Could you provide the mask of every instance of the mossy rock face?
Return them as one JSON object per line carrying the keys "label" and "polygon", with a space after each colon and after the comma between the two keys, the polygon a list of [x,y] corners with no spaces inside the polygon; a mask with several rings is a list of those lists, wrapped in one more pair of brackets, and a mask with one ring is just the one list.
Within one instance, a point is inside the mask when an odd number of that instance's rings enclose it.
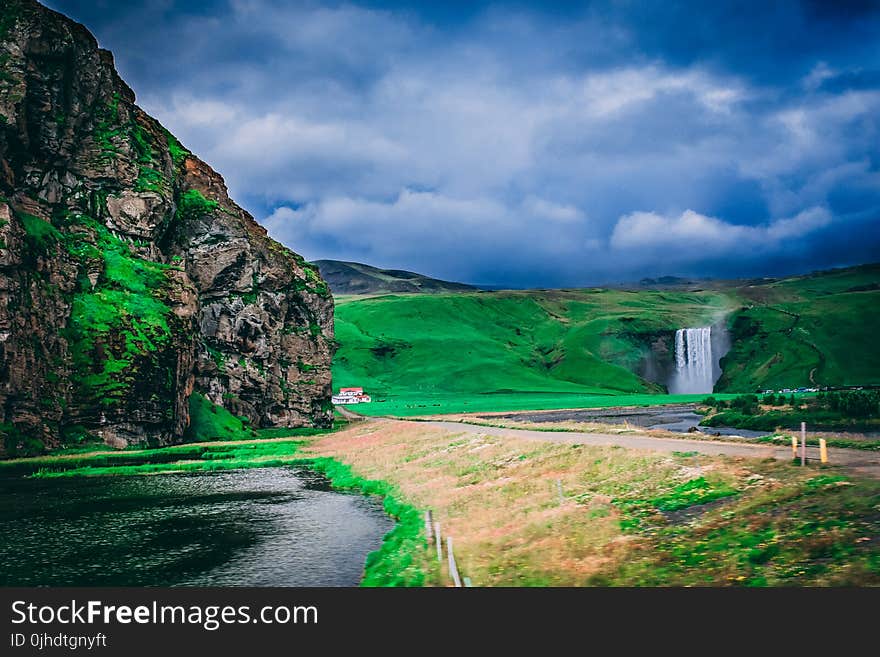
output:
{"label": "mossy rock face", "polygon": [[[114,70],[112,58],[85,28],[31,0],[7,0],[0,25],[3,76],[0,81],[0,284],[8,293],[0,303],[0,417],[0,456],[94,438],[116,445],[135,443],[165,444],[182,440],[190,425],[192,393],[200,390],[254,426],[329,426],[330,364],[332,345],[332,302],[323,281],[303,259],[267,237],[265,230],[227,196],[224,180],[135,104],[135,95]],[[295,365],[299,361],[315,365],[307,378]]]}
{"label": "mossy rock face", "polygon": [[178,402],[178,392],[190,385],[195,335],[193,320],[197,307],[195,300],[196,292],[183,273],[172,266],[137,257],[127,243],[117,238],[103,226],[86,217],[79,217],[77,222],[92,229],[90,242],[75,233],[68,241],[69,252],[74,256],[91,253],[88,248],[95,243],[99,247],[100,259],[96,264],[88,255],[81,264],[99,272],[95,278],[79,277],[79,288],[73,296],[70,316],[66,334],[72,368],[79,381],[73,395],[76,421],[90,425],[100,424],[101,419],[117,418],[120,423],[130,424],[133,418],[140,424],[154,427],[160,433],[165,426],[170,434],[152,436],[161,443],[187,428],[187,409]]}

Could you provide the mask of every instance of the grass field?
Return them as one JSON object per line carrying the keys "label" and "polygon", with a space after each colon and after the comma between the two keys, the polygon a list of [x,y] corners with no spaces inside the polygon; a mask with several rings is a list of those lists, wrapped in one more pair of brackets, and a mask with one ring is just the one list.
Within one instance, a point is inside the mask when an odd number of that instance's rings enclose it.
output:
{"label": "grass field", "polygon": [[[383,398],[374,396],[372,403],[354,406],[353,410],[359,414],[371,416],[386,416],[409,417],[423,415],[536,410],[616,407],[621,406],[649,406],[666,404],[697,403],[703,400],[707,395],[629,394],[563,394],[521,392],[470,395],[462,393],[443,395],[423,395],[408,393]],[[721,399],[731,398],[736,395],[719,394],[714,397]]]}
{"label": "grass field", "polygon": [[340,346],[333,364],[334,387],[364,386],[376,401],[357,410],[373,415],[515,410],[673,402],[676,398],[608,401],[602,396],[663,394],[662,371],[672,368],[674,331],[681,327],[704,326],[726,317],[734,344],[722,364],[725,371],[715,390],[731,393],[752,392],[756,389],[880,383],[880,353],[873,341],[880,328],[880,266],[873,265],[754,285],[724,286],[694,292],[608,290],[604,289],[477,292],[431,295],[391,295],[358,299],[347,296],[336,308],[336,336]]}
{"label": "grass field", "polygon": [[431,508],[446,534],[454,538],[459,569],[478,586],[676,585],[733,586],[880,585],[880,520],[877,513],[880,483],[850,476],[834,468],[802,467],[766,460],[698,456],[687,452],[664,455],[613,447],[562,444],[511,437],[459,433],[418,423],[380,421],[354,424],[345,431],[318,437],[303,448],[304,453],[343,461],[362,477],[386,481],[404,501],[420,509]]}

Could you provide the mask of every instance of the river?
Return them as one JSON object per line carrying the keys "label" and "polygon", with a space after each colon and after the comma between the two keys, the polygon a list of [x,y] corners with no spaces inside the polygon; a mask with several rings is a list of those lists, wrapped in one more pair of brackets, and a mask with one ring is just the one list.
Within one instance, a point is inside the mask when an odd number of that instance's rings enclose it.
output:
{"label": "river", "polygon": [[495,419],[502,418],[525,422],[543,423],[556,422],[575,422],[617,424],[627,423],[633,426],[650,429],[663,429],[674,432],[685,433],[694,430],[713,435],[753,438],[768,435],[769,431],[755,431],[730,427],[703,427],[698,424],[704,418],[695,412],[695,406],[691,404],[682,405],[662,405],[646,407],[617,407],[598,409],[581,409],[533,412],[520,412],[479,416],[485,419]]}
{"label": "river", "polygon": [[142,476],[86,477],[46,479],[0,478],[0,586],[355,586],[360,582],[367,553],[380,548],[382,537],[394,526],[377,499],[332,491],[326,478],[307,469],[291,467],[264,468]]}

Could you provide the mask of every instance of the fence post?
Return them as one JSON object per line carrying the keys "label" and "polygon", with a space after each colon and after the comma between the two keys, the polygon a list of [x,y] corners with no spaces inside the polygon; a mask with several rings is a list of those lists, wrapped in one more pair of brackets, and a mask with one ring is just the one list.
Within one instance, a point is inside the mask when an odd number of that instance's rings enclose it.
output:
{"label": "fence post", "polygon": [[442,562],[442,547],[441,528],[439,522],[434,522],[434,531],[436,542],[437,555],[438,561]]}
{"label": "fence post", "polygon": [[806,462],[806,426],[805,422],[801,422],[801,441],[802,445],[801,458],[801,465],[804,466]]}
{"label": "fence post", "polygon": [[826,439],[822,438],[819,440],[820,448],[820,461],[824,464],[828,462],[828,458],[827,447]]}
{"label": "fence post", "polygon": [[447,542],[448,562],[450,574],[452,576],[455,587],[462,587],[462,583],[458,571],[453,550],[453,540],[451,536],[447,536]]}
{"label": "fence post", "polygon": [[792,434],[791,438],[792,456],[793,459],[796,459],[798,455],[798,440],[796,436]]}
{"label": "fence post", "polygon": [[425,511],[425,524],[426,540],[430,543],[433,537],[432,532],[433,527],[432,518],[432,513],[430,509]]}

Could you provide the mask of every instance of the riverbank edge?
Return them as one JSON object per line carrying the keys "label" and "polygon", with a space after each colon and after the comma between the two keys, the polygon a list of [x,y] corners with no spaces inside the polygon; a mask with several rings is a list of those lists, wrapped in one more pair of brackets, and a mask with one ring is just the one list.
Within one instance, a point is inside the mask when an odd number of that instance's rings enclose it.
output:
{"label": "riverbank edge", "polygon": [[428,543],[423,531],[422,513],[419,509],[405,501],[393,485],[383,480],[367,479],[356,474],[351,466],[332,457],[317,456],[300,460],[300,464],[324,475],[335,490],[356,491],[369,496],[374,495],[382,498],[384,511],[395,520],[395,526],[383,538],[381,547],[367,555],[364,575],[359,586],[366,587],[423,587],[430,573],[426,573]]}
{"label": "riverbank edge", "polygon": [[[351,466],[331,457],[293,455],[311,443],[310,439],[277,437],[270,439],[194,443],[132,452],[99,451],[85,454],[45,456],[6,460],[2,464],[12,470],[17,466],[34,467],[30,473],[18,472],[19,476],[40,478],[156,475],[200,470],[209,471],[289,466],[306,468],[324,476],[333,490],[350,492],[382,498],[383,510],[395,523],[393,528],[383,536],[380,548],[369,553],[365,559],[364,572],[359,585],[365,587],[422,587],[428,579],[436,579],[429,570],[428,545],[422,529],[421,510],[405,501],[393,485],[381,480],[366,479],[355,473]],[[294,450],[280,458],[229,463],[208,459],[195,461],[186,459],[194,451],[201,451],[200,457],[212,449],[220,449],[232,446],[254,446],[259,444],[288,445]],[[183,459],[150,464],[149,458],[180,452]],[[144,463],[116,465],[112,461],[143,458]],[[53,464],[67,466],[61,471],[49,470]],[[104,467],[93,467],[89,462],[104,462]]]}

